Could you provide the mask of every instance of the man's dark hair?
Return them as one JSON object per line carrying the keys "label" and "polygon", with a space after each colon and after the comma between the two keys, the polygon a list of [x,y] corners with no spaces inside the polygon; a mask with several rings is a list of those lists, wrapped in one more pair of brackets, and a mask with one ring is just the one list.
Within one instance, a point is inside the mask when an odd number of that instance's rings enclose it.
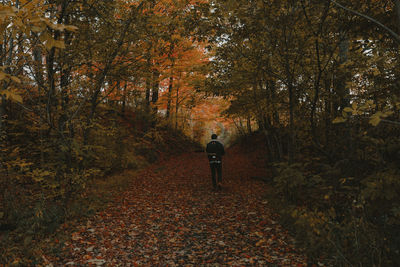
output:
{"label": "man's dark hair", "polygon": [[211,137],[211,139],[217,139],[217,135],[216,134],[212,134]]}

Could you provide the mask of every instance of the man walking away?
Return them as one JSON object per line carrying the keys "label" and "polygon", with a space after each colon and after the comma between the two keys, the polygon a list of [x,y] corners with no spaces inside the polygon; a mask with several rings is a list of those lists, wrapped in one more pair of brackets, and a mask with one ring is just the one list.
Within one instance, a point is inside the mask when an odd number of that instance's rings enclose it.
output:
{"label": "man walking away", "polygon": [[[212,140],[207,144],[206,151],[207,152],[210,165],[212,178],[213,188],[216,189],[221,189],[222,176],[222,157],[225,153],[223,144],[219,141],[217,140],[217,136],[216,134],[212,134],[211,138]],[[217,185],[216,177],[216,173],[218,176],[218,183]]]}

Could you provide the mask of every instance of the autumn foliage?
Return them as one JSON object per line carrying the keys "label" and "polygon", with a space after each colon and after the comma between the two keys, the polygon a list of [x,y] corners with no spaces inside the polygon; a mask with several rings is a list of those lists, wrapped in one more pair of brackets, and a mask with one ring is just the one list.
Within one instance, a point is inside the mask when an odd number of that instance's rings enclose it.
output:
{"label": "autumn foliage", "polygon": [[[257,157],[264,163],[256,167],[256,178],[265,182],[233,186],[233,192],[261,196],[263,190],[271,192],[269,201],[280,215],[277,219],[294,235],[305,255],[289,259],[294,263],[322,264],[337,266],[367,265],[382,266],[400,266],[399,242],[400,208],[400,140],[398,134],[400,122],[399,64],[400,0],[363,1],[305,0],[298,1],[146,0],[134,1],[8,0],[0,3],[0,250],[0,262],[31,263],[45,253],[26,249],[57,229],[60,225],[84,214],[78,207],[88,207],[98,185],[120,184],[115,172],[142,169],[154,163],[143,175],[150,178],[144,189],[154,193],[152,186],[162,188],[160,178],[165,177],[171,180],[166,195],[178,190],[189,193],[180,183],[196,181],[195,177],[174,178],[172,163],[165,163],[169,172],[154,172],[158,162],[188,149],[200,151],[212,133],[217,133],[227,146],[243,141],[245,149],[231,151],[239,154],[235,167],[257,148],[266,147]],[[251,243],[260,252],[269,241],[264,231],[261,236],[253,233]],[[256,264],[256,257],[249,259],[211,257],[209,261]],[[133,206],[150,205],[151,199],[141,202],[130,195],[134,192],[143,197],[136,187],[125,192]],[[259,204],[258,220],[270,209]],[[197,175],[205,175],[207,167],[204,163]],[[72,236],[74,241],[85,240],[79,233]],[[65,251],[70,257],[83,262],[81,257]],[[92,217],[100,208],[96,207],[89,212]],[[246,185],[261,187],[246,191]],[[193,262],[208,264],[193,256]],[[155,241],[146,235],[148,245]],[[279,263],[278,259],[260,261]],[[177,241],[177,250],[184,243]],[[104,223],[105,217],[96,223]]]}

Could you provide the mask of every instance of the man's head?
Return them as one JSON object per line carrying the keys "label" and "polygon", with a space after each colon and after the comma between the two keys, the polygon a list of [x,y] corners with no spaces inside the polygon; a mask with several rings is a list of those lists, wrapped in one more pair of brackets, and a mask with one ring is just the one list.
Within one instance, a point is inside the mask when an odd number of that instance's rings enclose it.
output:
{"label": "man's head", "polygon": [[211,137],[211,139],[217,139],[217,135],[216,134],[212,134]]}

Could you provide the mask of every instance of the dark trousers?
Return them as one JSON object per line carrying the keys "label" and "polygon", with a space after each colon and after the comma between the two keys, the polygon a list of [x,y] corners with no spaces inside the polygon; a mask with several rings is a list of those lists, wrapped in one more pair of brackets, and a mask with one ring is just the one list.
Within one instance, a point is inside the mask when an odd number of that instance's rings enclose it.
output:
{"label": "dark trousers", "polygon": [[216,174],[218,177],[218,182],[220,183],[222,180],[222,163],[210,163],[211,172],[213,187],[215,188],[217,187],[216,178]]}

